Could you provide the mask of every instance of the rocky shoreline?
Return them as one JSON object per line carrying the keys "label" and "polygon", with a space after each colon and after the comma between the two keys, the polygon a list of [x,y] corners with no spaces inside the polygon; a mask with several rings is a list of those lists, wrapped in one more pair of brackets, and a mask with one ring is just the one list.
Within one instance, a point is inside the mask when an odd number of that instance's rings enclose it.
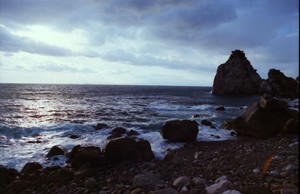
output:
{"label": "rocky shoreline", "polygon": [[[64,167],[49,167],[44,169],[38,168],[27,172],[19,173],[13,169],[0,168],[0,193],[97,193],[102,194],[107,193],[126,193],[130,194],[149,193],[159,194],[160,193],[224,193],[257,193],[298,193],[298,174],[299,140],[297,135],[279,134],[273,137],[262,139],[240,137],[234,140],[207,142],[196,142],[188,143],[180,149],[169,151],[167,155],[163,160],[153,159],[149,161],[138,161],[134,162],[126,161],[106,165],[96,168],[83,167],[79,169],[75,169],[70,166]],[[270,164],[263,174],[263,167],[266,160],[271,157]]]}

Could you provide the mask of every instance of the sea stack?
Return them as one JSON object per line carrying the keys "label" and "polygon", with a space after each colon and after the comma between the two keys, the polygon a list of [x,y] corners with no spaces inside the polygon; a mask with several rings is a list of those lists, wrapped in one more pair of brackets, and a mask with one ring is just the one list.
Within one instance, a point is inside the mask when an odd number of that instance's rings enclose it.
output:
{"label": "sea stack", "polygon": [[259,93],[259,87],[262,82],[261,78],[249,61],[246,57],[244,52],[240,50],[234,50],[227,61],[223,64],[219,65],[217,69],[217,72],[214,79],[212,93],[216,95],[254,95]]}

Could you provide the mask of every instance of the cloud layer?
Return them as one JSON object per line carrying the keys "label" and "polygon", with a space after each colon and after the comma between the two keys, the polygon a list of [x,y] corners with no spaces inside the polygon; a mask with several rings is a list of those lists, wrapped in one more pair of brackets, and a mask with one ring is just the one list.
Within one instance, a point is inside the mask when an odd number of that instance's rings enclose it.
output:
{"label": "cloud layer", "polygon": [[[299,14],[299,2],[295,0],[256,0],[250,1],[228,0],[206,0],[202,1],[194,0],[151,0],[147,1],[133,0],[113,0],[107,1],[85,0],[68,0],[64,1],[56,0],[51,1],[43,0],[39,1],[31,0],[0,0],[0,50],[5,58],[2,62],[7,69],[13,68],[13,64],[19,63],[17,55],[23,52],[31,54],[28,60],[36,61],[35,55],[45,56],[35,65],[46,64],[53,64],[53,68],[43,68],[44,71],[70,69],[70,66],[65,66],[61,64],[79,64],[85,59],[90,62],[88,70],[93,65],[93,72],[99,72],[103,69],[113,69],[121,66],[133,70],[138,67],[155,67],[153,71],[163,68],[167,77],[174,74],[174,78],[189,76],[193,71],[195,76],[209,75],[205,81],[199,78],[202,83],[191,83],[186,79],[182,79],[182,85],[211,85],[217,66],[221,63],[225,62],[232,50],[239,49],[244,50],[248,58],[258,71],[265,77],[269,68],[276,68],[291,76],[296,77],[298,72]],[[84,70],[83,66],[89,64],[80,64],[80,69],[75,65],[71,68]],[[50,31],[40,31],[44,36],[39,35],[37,29],[45,29]],[[152,84],[151,80],[139,80],[143,83]],[[56,38],[54,32],[60,33]],[[121,75],[125,73],[116,69]],[[29,36],[35,32],[37,36]],[[10,80],[0,80],[3,82]]]}

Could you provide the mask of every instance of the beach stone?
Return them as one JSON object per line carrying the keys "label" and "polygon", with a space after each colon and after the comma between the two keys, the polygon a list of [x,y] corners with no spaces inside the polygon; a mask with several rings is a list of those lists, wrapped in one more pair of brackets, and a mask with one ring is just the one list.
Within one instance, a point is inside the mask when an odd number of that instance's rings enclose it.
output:
{"label": "beach stone", "polygon": [[139,135],[139,133],[137,131],[133,130],[129,130],[127,133],[128,136],[132,136]]}
{"label": "beach stone", "polygon": [[198,128],[198,124],[196,121],[188,120],[172,120],[164,123],[162,127],[160,128],[160,132],[163,138],[171,142],[191,142],[196,140],[199,129]]}
{"label": "beach stone", "polygon": [[5,168],[5,167],[0,165],[0,188],[4,188],[5,187],[16,178],[19,174],[17,170],[10,168]]}
{"label": "beach stone", "polygon": [[274,69],[270,69],[268,73],[268,78],[262,82],[259,88],[259,90],[260,94],[264,94],[266,93],[275,96],[283,98],[298,98],[299,96],[299,82],[298,82],[294,79],[290,77],[286,77],[281,71]]}
{"label": "beach stone", "polygon": [[228,181],[226,176],[222,176],[220,177],[216,180],[214,184],[207,187],[206,188],[207,194],[221,194],[226,191],[229,190],[233,189],[233,185],[232,184],[229,180]]}
{"label": "beach stone", "polygon": [[191,184],[191,179],[189,177],[185,176],[180,176],[182,177],[179,177],[173,181],[173,186],[180,187],[187,186]]}
{"label": "beach stone", "polygon": [[37,162],[29,162],[27,163],[26,163],[21,171],[21,173],[25,173],[30,174],[35,172],[40,169],[42,169],[42,165]]}
{"label": "beach stone", "polygon": [[180,193],[176,190],[172,188],[165,188],[167,189],[163,189],[155,191],[150,191],[149,194],[178,194]]}
{"label": "beach stone", "polygon": [[139,187],[148,186],[155,187],[156,185],[163,184],[163,182],[159,175],[158,174],[150,173],[143,173],[145,174],[141,174],[135,175],[132,181],[133,186],[135,187]]}
{"label": "beach stone", "polygon": [[82,147],[79,145],[78,145],[74,147],[68,155],[69,161],[70,162],[72,167],[75,168],[84,168],[95,167],[99,167],[103,166],[106,162],[105,159],[104,154],[99,147],[90,146],[86,147]]}
{"label": "beach stone", "polygon": [[240,50],[233,50],[229,58],[225,63],[218,66],[216,74],[214,78],[213,85],[212,94],[219,95],[249,95],[258,94],[259,87],[262,81],[261,77],[259,75],[253,67],[246,57],[244,52]]}
{"label": "beach stone", "polygon": [[65,155],[65,151],[61,148],[57,146],[53,146],[50,150],[46,156],[48,158],[53,157],[51,156],[61,155]]}
{"label": "beach stone", "polygon": [[222,193],[223,194],[241,194],[239,191],[235,190],[228,190]]}
{"label": "beach stone", "polygon": [[116,138],[109,141],[105,147],[105,155],[106,159],[112,162],[117,162],[127,160],[150,160],[155,157],[154,156],[153,152],[152,152],[150,143],[146,140],[139,138],[120,137],[122,138]]}
{"label": "beach stone", "polygon": [[96,180],[94,178],[90,177],[91,178],[86,179],[84,185],[85,183],[85,187],[90,188],[91,188],[96,184]]}
{"label": "beach stone", "polygon": [[206,185],[206,181],[203,179],[199,177],[194,177],[192,180],[193,183],[197,185]]}

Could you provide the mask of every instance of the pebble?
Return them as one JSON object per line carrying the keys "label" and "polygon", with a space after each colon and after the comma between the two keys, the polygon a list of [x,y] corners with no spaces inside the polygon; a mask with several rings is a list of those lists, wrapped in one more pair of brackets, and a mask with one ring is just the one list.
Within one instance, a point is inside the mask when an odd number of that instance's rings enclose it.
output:
{"label": "pebble", "polygon": [[173,186],[180,186],[178,187],[186,186],[190,185],[191,182],[190,178],[185,176],[182,176],[180,177],[175,180],[174,179]]}

